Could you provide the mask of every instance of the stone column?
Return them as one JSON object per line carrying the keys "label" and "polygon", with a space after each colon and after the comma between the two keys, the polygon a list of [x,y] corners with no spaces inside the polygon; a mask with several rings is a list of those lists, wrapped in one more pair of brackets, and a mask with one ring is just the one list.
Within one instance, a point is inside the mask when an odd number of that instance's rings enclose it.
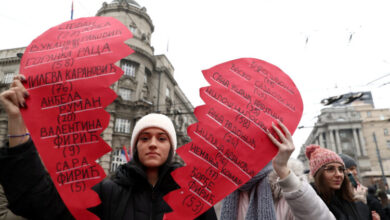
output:
{"label": "stone column", "polygon": [[358,129],[352,129],[353,131],[353,135],[355,147],[355,151],[356,155],[360,157],[361,155],[360,147],[358,139],[356,130]]}
{"label": "stone column", "polygon": [[330,133],[328,132],[324,132],[325,136],[325,142],[323,147],[330,149],[331,149],[330,146],[331,141],[330,138]]}
{"label": "stone column", "polygon": [[336,145],[337,153],[342,153],[341,143],[340,139],[339,130],[338,128],[336,131],[335,129],[336,141]]}
{"label": "stone column", "polygon": [[362,129],[358,129],[358,134],[360,141],[361,152],[362,156],[367,156],[366,144],[365,143],[362,132]]}
{"label": "stone column", "polygon": [[318,135],[319,139],[319,145],[323,147],[324,147],[323,133],[319,133],[319,137]]}
{"label": "stone column", "polygon": [[333,130],[330,130],[329,133],[329,140],[330,138],[329,145],[329,149],[331,149],[333,151],[338,153],[336,150],[335,145],[335,141],[334,137]]}

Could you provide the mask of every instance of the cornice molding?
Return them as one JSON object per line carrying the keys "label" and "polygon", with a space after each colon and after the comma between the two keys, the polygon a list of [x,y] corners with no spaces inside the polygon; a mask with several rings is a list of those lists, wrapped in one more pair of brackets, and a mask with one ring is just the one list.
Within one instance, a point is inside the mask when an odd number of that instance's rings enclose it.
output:
{"label": "cornice molding", "polygon": [[135,51],[135,52],[140,54],[147,58],[152,62],[154,66],[156,65],[156,61],[155,56],[151,54],[145,50],[139,47],[132,45],[128,44],[129,47]]}
{"label": "cornice molding", "polygon": [[20,63],[20,58],[16,57],[9,57],[1,59],[0,60],[0,64],[9,64],[16,63]]}
{"label": "cornice molding", "polygon": [[126,4],[111,3],[106,5],[103,4],[102,8],[100,8],[96,15],[96,16],[100,16],[105,13],[110,12],[118,12],[123,11],[126,13],[132,13],[137,15],[145,19],[149,24],[151,28],[152,32],[154,32],[154,26],[152,21],[148,14],[147,15],[146,10],[144,7],[140,8],[138,8],[134,6]]}

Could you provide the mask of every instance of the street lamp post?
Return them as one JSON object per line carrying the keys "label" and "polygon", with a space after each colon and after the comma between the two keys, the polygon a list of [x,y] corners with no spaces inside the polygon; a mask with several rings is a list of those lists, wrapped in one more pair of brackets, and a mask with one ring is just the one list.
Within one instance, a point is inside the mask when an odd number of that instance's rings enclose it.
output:
{"label": "street lamp post", "polygon": [[377,155],[379,164],[381,169],[382,174],[382,178],[383,182],[385,185],[386,186],[387,186],[387,182],[386,177],[384,173],[383,164],[382,166],[382,161],[379,148],[377,142],[375,132],[373,132],[373,138],[376,148]]}

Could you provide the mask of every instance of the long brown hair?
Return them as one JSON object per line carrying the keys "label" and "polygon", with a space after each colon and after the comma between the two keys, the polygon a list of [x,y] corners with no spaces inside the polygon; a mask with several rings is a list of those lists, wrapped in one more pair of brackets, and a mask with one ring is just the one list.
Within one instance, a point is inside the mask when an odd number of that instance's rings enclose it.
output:
{"label": "long brown hair", "polygon": [[334,194],[340,198],[342,198],[347,201],[352,202],[354,201],[353,190],[352,186],[344,171],[344,178],[341,186],[339,190],[334,190],[330,189],[330,187],[326,185],[325,177],[324,176],[324,171],[325,173],[324,167],[321,167],[317,172],[314,177],[315,183],[316,188],[319,194],[326,203],[330,203],[331,199]]}
{"label": "long brown hair", "polygon": [[378,197],[379,197],[383,208],[387,207],[389,202],[388,199],[386,192],[382,190],[381,189],[378,193]]}

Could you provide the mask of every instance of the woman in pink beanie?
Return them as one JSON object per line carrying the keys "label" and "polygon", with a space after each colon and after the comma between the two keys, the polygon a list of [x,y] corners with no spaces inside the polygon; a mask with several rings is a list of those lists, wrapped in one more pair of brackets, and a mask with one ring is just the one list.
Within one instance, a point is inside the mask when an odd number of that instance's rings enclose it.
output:
{"label": "woman in pink beanie", "polygon": [[364,216],[360,215],[353,198],[353,191],[352,186],[345,174],[345,165],[342,159],[334,152],[328,149],[322,148],[317,145],[311,145],[306,147],[306,155],[309,160],[310,170],[311,174],[314,178],[314,187],[319,195],[324,201],[330,210],[338,220],[356,220],[371,219],[371,216]]}

